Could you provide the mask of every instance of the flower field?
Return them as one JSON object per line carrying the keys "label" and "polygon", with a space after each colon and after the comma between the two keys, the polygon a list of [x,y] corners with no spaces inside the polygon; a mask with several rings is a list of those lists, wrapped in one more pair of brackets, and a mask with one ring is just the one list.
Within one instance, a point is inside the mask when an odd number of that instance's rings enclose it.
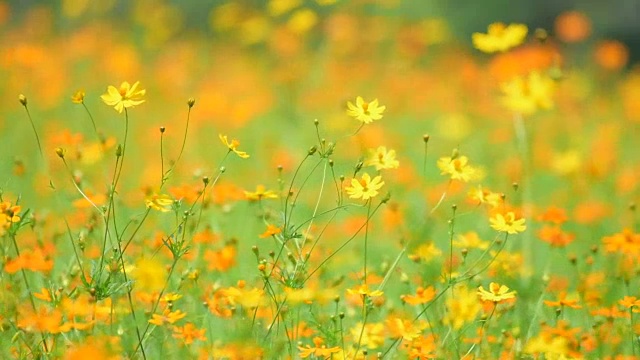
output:
{"label": "flower field", "polygon": [[446,17],[429,15],[428,6],[397,1],[325,0],[213,1],[197,5],[162,0],[118,1],[63,0],[49,3],[0,1],[0,130],[0,286],[0,359],[640,359],[640,209],[640,69],[630,62],[630,50],[623,42],[600,34],[596,23],[583,11],[554,13],[553,26],[546,29],[517,21],[493,22],[466,34]]}

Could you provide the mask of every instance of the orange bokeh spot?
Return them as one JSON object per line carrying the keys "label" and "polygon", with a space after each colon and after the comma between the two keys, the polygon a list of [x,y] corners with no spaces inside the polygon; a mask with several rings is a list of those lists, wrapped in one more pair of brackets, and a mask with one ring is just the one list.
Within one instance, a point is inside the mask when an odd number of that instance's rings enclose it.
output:
{"label": "orange bokeh spot", "polygon": [[629,59],[629,49],[622,43],[615,40],[607,40],[599,43],[596,47],[594,55],[596,63],[606,70],[614,71],[623,68],[627,63]]}
{"label": "orange bokeh spot", "polygon": [[582,41],[589,37],[592,31],[592,25],[590,19],[584,14],[578,11],[570,11],[560,14],[556,19],[554,28],[557,38],[564,42],[570,43]]}

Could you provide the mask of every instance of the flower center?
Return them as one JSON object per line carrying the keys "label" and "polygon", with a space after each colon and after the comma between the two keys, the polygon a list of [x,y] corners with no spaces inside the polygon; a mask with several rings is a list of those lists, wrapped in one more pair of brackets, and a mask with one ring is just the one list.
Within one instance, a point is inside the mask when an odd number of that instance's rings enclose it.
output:
{"label": "flower center", "polygon": [[364,114],[369,115],[369,111],[368,106],[369,108],[369,103],[365,102],[362,105],[362,107]]}

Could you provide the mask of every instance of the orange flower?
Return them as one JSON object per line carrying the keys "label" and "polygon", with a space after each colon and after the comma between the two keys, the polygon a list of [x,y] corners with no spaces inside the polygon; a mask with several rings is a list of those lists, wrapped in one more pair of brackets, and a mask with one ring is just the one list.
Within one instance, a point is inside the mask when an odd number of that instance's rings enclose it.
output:
{"label": "orange flower", "polygon": [[157,326],[161,326],[167,323],[172,324],[185,317],[186,313],[182,312],[181,310],[177,310],[172,312],[170,308],[166,308],[161,315],[157,314],[152,314],[152,319],[148,320],[148,322]]}
{"label": "orange flower", "polygon": [[416,291],[416,295],[401,295],[401,299],[406,303],[410,305],[415,305],[424,304],[432,300],[435,296],[436,292],[432,285],[427,288],[419,287]]}
{"label": "orange flower", "polygon": [[236,261],[236,255],[237,251],[235,246],[231,245],[226,245],[221,249],[216,251],[210,249],[205,251],[204,260],[208,262],[208,270],[225,271],[235,265]]}
{"label": "orange flower", "polygon": [[177,339],[182,339],[186,345],[191,344],[196,340],[206,341],[205,333],[206,329],[197,329],[193,323],[188,323],[181,327],[177,326],[173,328],[174,332],[173,337]]}
{"label": "orange flower", "polygon": [[327,358],[331,358],[333,353],[336,353],[342,351],[340,347],[333,347],[327,348],[327,347],[321,337],[313,337],[314,348],[309,345],[305,345],[305,347],[299,346],[298,347],[300,354],[299,354],[301,358],[306,358],[313,355],[317,358],[323,359]]}
{"label": "orange flower", "polygon": [[265,238],[281,233],[282,229],[271,224],[268,224],[266,229],[265,232],[258,236],[261,238]]}
{"label": "orange flower", "polygon": [[378,297],[383,295],[383,291],[377,290],[371,291],[368,286],[369,285],[363,284],[361,284],[351,289],[347,289],[347,293],[352,295],[357,294],[358,294],[362,297],[368,296],[369,297]]}
{"label": "orange flower", "polygon": [[537,220],[542,221],[550,222],[559,225],[567,221],[568,218],[564,209],[552,206],[546,209],[543,213],[538,216]]}
{"label": "orange flower", "polygon": [[575,236],[565,232],[557,226],[545,226],[538,231],[538,235],[541,240],[548,243],[553,247],[564,247],[575,240]]}
{"label": "orange flower", "polygon": [[546,300],[544,301],[545,305],[552,307],[569,307],[574,309],[578,309],[582,307],[579,305],[577,305],[578,301],[577,299],[568,299],[567,297],[567,293],[563,291],[558,296],[558,300],[556,301],[552,301]]}

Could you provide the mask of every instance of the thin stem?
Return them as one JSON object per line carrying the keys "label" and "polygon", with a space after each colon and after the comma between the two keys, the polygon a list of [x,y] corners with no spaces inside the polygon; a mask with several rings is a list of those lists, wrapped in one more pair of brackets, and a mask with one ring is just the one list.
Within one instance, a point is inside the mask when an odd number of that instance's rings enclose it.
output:
{"label": "thin stem", "polygon": [[34,123],[32,117],[26,104],[24,104],[24,107],[26,112],[32,128],[37,141],[39,152],[42,158],[44,158],[43,152],[39,136]]}
{"label": "thin stem", "polygon": [[100,139],[100,135],[99,134],[93,117],[83,100],[82,104],[88,115],[92,123],[94,131],[97,137]]}

